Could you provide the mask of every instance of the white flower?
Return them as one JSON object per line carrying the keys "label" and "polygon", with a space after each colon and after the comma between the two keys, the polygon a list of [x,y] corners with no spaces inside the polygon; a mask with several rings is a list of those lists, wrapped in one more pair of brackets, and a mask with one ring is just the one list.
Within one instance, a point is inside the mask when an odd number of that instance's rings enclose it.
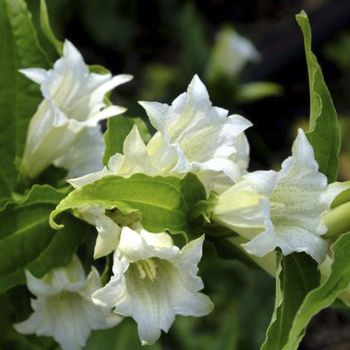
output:
{"label": "white flower", "polygon": [[236,137],[234,145],[236,151],[233,155],[229,157],[229,160],[233,162],[235,166],[234,172],[230,173],[235,175],[229,178],[224,172],[206,171],[202,171],[197,174],[201,181],[205,187],[208,194],[213,191],[217,193],[221,193],[229,188],[245,174],[247,173],[247,169],[249,164],[249,157],[250,149],[248,141],[246,136],[243,132]]}
{"label": "white flower", "polygon": [[159,337],[162,329],[166,333],[175,319],[175,315],[194,316],[203,316],[212,311],[213,305],[209,298],[198,291],[203,288],[203,282],[197,275],[198,269],[197,265],[202,255],[202,249],[203,237],[190,242],[181,249],[174,245],[170,236],[165,233],[152,234],[142,229],[134,230],[124,226],[121,233],[120,242],[114,256],[113,275],[108,284],[94,293],[92,297],[96,304],[107,307],[114,308],[114,312],[121,315],[133,317],[137,323],[139,336],[143,344],[153,344]]}
{"label": "white flower", "polygon": [[103,139],[103,135],[99,125],[96,126],[84,128],[79,134],[78,138],[69,150],[70,151],[54,161],[53,164],[58,167],[64,168],[68,170],[67,178],[79,177],[94,172],[101,170],[103,167],[102,161],[105,149],[105,145]]}
{"label": "white flower", "polygon": [[226,27],[219,32],[216,38],[216,42],[209,60],[207,71],[207,75],[209,79],[214,79],[221,75],[231,78],[235,78],[242,70],[248,62],[256,62],[260,59],[260,55],[250,40],[240,35],[230,27]]}
{"label": "white flower", "polygon": [[88,68],[78,50],[66,39],[63,50],[63,57],[55,62],[53,69],[47,71],[39,68],[31,68],[20,70],[27,77],[40,85],[44,99],[31,121],[29,126],[23,159],[23,169],[28,177],[33,178],[38,175],[49,165],[65,154],[77,140],[81,131],[87,127],[95,127],[99,121],[124,112],[124,108],[116,106],[107,106],[103,100],[106,93],[115,87],[128,81],[133,77],[126,75],[120,75],[113,77],[109,74],[90,73]]}
{"label": "white flower", "polygon": [[96,181],[106,176],[110,175],[129,176],[136,173],[143,173],[152,176],[167,175],[159,169],[157,159],[152,159],[148,153],[147,148],[140,134],[136,125],[135,125],[125,139],[123,147],[123,154],[118,153],[112,156],[109,161],[107,166],[105,166],[102,170],[88,174],[78,178],[69,179],[68,182],[75,188],[79,188],[83,186]]}
{"label": "white flower", "polygon": [[78,258],[74,257],[69,265],[63,268],[58,268],[53,270],[41,279],[36,278],[28,271],[26,271],[27,283],[29,290],[38,298],[30,300],[34,312],[27,320],[14,325],[15,329],[19,332],[25,334],[35,334],[38,336],[52,336],[59,343],[63,350],[78,350],[83,348],[90,334],[91,330],[109,328],[119,323],[122,319],[120,316],[112,314],[109,310],[95,305],[91,300],[91,294],[101,287],[100,277],[94,267],[86,279],[85,274],[82,266]]}
{"label": "white flower", "polygon": [[237,179],[240,175],[240,167],[230,158],[238,152],[235,146],[236,138],[252,124],[248,120],[238,115],[228,116],[228,111],[218,107],[213,107],[206,88],[196,74],[187,88],[187,92],[182,94],[175,99],[171,106],[155,102],[140,102],[146,111],[151,123],[158,131],[149,142],[147,146],[149,156],[158,160],[161,169],[172,174],[185,174],[189,172],[197,173],[208,171],[223,172],[232,179]]}
{"label": "white flower", "polygon": [[280,172],[268,171],[259,171],[245,175],[240,181],[225,192],[219,195],[217,204],[213,211],[213,219],[229,227],[251,241],[243,245],[248,253],[259,256],[263,256],[277,247],[279,247],[284,255],[294,252],[304,252],[308,254],[320,263],[325,258],[327,250],[327,243],[321,236],[327,232],[327,228],[323,220],[324,215],[329,211],[332,202],[336,196],[347,188],[346,184],[334,183],[327,186],[327,179],[319,170],[318,165],[314,157],[314,152],[303,131],[299,129],[298,136],[293,144],[292,155],[283,162]]}

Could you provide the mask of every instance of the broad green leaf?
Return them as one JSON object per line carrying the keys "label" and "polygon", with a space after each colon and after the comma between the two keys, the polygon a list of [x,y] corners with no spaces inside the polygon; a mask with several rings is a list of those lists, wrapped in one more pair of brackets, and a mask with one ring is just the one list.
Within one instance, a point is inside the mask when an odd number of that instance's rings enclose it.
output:
{"label": "broad green leaf", "polygon": [[124,141],[126,137],[130,132],[134,125],[136,124],[142,137],[144,141],[148,141],[149,137],[149,132],[147,127],[145,123],[139,118],[134,118],[123,116],[119,116],[117,117],[108,119],[107,124],[107,130],[104,135],[104,139],[106,147],[103,159],[103,163],[106,165],[110,157],[117,153],[123,153],[123,147]]}
{"label": "broad green leaf", "polygon": [[36,84],[32,83],[26,78],[18,72],[18,69],[32,67],[47,67],[48,63],[47,57],[40,47],[38,42],[37,35],[31,20],[31,16],[24,0],[0,0],[0,40],[1,44],[0,57],[0,128],[1,132],[0,145],[0,203],[11,198],[11,192],[16,185],[17,176],[15,165],[15,159],[22,156],[28,124],[42,98],[39,88]]}
{"label": "broad green leaf", "polygon": [[0,224],[1,228],[0,237],[0,293],[5,291],[10,288],[25,282],[24,269],[28,269],[38,276],[42,276],[50,269],[68,263],[78,246],[85,237],[87,230],[87,226],[74,218],[69,216],[64,217],[65,229],[57,233],[49,227],[49,214],[64,196],[64,191],[60,192],[49,186],[41,186],[35,185],[28,194],[21,202],[8,204],[4,210],[0,212]]}
{"label": "broad green leaf", "polygon": [[325,308],[331,306],[338,296],[348,288],[350,283],[350,266],[349,262],[350,240],[350,233],[347,233],[338,239],[331,248],[334,260],[331,268],[331,272],[328,278],[320,286],[309,293],[301,305],[296,314],[293,322],[290,328],[288,342],[281,350],[297,350],[300,342],[307,326],[313,317],[319,312]]}
{"label": "broad green leaf", "polygon": [[326,175],[330,183],[336,181],[338,170],[338,156],[340,149],[341,141],[340,130],[337,115],[330,93],[324,80],[323,74],[316,57],[311,50],[311,30],[308,18],[305,12],[303,11],[295,17],[303,33],[308,72],[310,96],[310,129],[307,136],[315,151],[315,157],[320,167],[320,171]]}
{"label": "broad green leaf", "polygon": [[281,350],[287,342],[290,329],[300,306],[309,292],[319,285],[319,275],[317,263],[309,256],[304,253],[294,253],[280,258],[280,264],[276,281],[276,286],[275,309],[266,337],[265,341],[261,348],[263,350]]}
{"label": "broad green leaf", "polygon": [[63,43],[57,39],[51,27],[49,17],[46,1],[45,0],[41,0],[40,3],[40,22],[42,30],[48,40],[49,40],[56,50],[56,51],[61,57],[63,50]]}
{"label": "broad green leaf", "polygon": [[[136,174],[128,178],[124,178],[119,176],[107,176],[93,183],[73,191],[64,199],[60,203],[55,210],[51,213],[50,220],[52,227],[58,228],[63,226],[57,225],[54,221],[55,217],[60,213],[69,209],[74,209],[90,205],[100,206],[106,209],[110,209],[117,208],[124,212],[129,213],[136,210],[140,212],[142,216],[142,223],[145,228],[152,232],[160,232],[168,229],[173,233],[187,232],[188,226],[188,206],[187,202],[188,194],[185,196],[182,190],[182,185],[185,180],[173,177],[152,177],[142,174]],[[193,191],[198,190],[193,187]]]}

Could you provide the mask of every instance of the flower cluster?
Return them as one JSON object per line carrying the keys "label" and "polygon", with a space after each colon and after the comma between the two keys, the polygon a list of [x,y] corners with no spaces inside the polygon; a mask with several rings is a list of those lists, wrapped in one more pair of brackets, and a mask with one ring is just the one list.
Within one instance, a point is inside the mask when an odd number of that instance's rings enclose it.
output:
{"label": "flower cluster", "polygon": [[[124,140],[123,152],[113,155],[106,166],[102,166],[103,141],[98,121],[124,112],[123,107],[107,106],[104,97],[114,87],[131,79],[129,75],[110,76],[91,72],[74,46],[67,40],[64,45],[63,57],[56,62],[53,69],[48,71],[35,68],[21,70],[25,75],[39,84],[44,98],[30,124],[23,160],[23,170],[28,178],[35,178],[50,164],[66,168],[70,177],[68,181],[76,190],[112,175],[127,178],[137,173],[153,176],[184,178],[190,172],[200,180],[210,201],[206,215],[208,221],[229,228],[249,255],[263,257],[277,248],[285,255],[295,252],[305,252],[320,264],[326,258],[328,243],[323,237],[327,230],[324,219],[335,197],[348,187],[339,183],[327,184],[327,179],[319,170],[312,147],[303,131],[299,130],[292,149],[292,155],[283,162],[280,170],[248,172],[249,156],[249,145],[244,132],[253,124],[240,115],[229,115],[227,110],[212,105],[206,88],[198,76],[194,76],[187,89],[169,105],[155,102],[140,102],[156,132],[146,144],[136,124]],[[202,256],[203,236],[189,241],[183,246],[176,245],[170,232],[149,232],[143,227],[141,217],[132,213],[123,214],[125,220],[117,220],[110,210],[96,204],[77,208],[77,216],[96,227],[98,234],[94,250],[95,260],[113,253],[113,273],[106,285],[101,286],[98,273],[94,268],[86,280],[79,258],[74,258],[68,266],[54,269],[40,280],[27,271],[27,287],[38,298],[32,300],[33,313],[28,320],[14,326],[19,332],[51,336],[65,349],[78,349],[83,347],[91,330],[109,327],[117,324],[124,317],[131,317],[136,321],[141,344],[153,344],[160,336],[162,330],[167,332],[177,315],[202,317],[212,311],[213,305],[209,297],[200,292],[204,287],[202,280],[198,275],[198,264]]]}

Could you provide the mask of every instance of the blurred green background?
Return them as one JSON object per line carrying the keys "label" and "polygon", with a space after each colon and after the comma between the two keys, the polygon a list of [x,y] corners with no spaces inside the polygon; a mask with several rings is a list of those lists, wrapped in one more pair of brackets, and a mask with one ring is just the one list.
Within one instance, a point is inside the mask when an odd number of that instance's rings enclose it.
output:
{"label": "blurred green background", "polygon": [[[251,146],[251,170],[277,168],[282,160],[290,154],[290,147],[297,127],[306,126],[309,107],[308,85],[302,37],[294,17],[303,8],[309,15],[313,32],[313,47],[322,67],[343,126],[343,143],[339,179],[345,180],[350,178],[350,9],[349,0],[210,0],[204,1],[160,0],[47,0],[52,26],[59,39],[69,38],[79,49],[88,63],[105,65],[114,74],[129,73],[134,75],[134,81],[117,89],[111,98],[118,104],[128,107],[127,115],[147,118],[137,100],[152,100],[169,103],[180,93],[184,91],[194,74],[198,74],[207,86],[213,103],[245,116],[255,124],[247,133]],[[217,307],[211,315],[200,319],[179,317],[167,335],[163,335],[156,346],[145,348],[169,350],[257,350],[263,339],[273,308],[274,280],[264,272],[251,269],[238,262],[219,259],[211,244],[207,242],[201,269],[207,292]],[[314,319],[300,348],[304,350],[350,350],[350,318],[346,310],[326,310]],[[113,330],[93,332],[86,349],[136,350],[141,348],[133,321],[127,320]],[[50,339],[17,336],[14,331],[8,328],[5,317],[0,319],[0,349],[56,349]],[[35,21],[39,24],[39,0],[27,0]],[[23,291],[19,288],[8,297],[16,301],[21,300]],[[42,37],[43,44],[55,60],[55,52]],[[10,303],[9,310],[0,310],[4,316],[12,314]],[[23,309],[29,306],[23,301]]]}

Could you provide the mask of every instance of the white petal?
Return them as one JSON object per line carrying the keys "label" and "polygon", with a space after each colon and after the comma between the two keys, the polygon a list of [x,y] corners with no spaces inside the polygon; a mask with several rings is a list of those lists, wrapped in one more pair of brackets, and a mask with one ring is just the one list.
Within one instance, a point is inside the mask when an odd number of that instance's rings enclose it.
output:
{"label": "white petal", "polygon": [[309,232],[299,227],[276,227],[276,235],[282,239],[279,245],[284,255],[289,254],[293,252],[304,252],[311,256],[315,260],[320,263],[325,259],[327,252],[328,247],[328,243],[320,237],[316,236],[313,232]]}
{"label": "white petal", "polygon": [[166,104],[159,103],[157,102],[153,102],[139,101],[139,103],[145,110],[149,118],[151,123],[157,130],[161,130],[161,131],[165,130],[166,116],[170,107]]}
{"label": "white petal", "polygon": [[274,228],[271,222],[266,223],[266,230],[255,237],[248,242],[242,245],[245,250],[250,254],[260,257],[264,256],[275,249],[278,245]]}
{"label": "white petal", "polygon": [[125,282],[126,284],[124,273],[128,270],[129,264],[125,258],[116,250],[114,255],[113,268],[113,275],[109,282],[103,287],[95,291],[92,295],[92,301],[97,305],[108,308],[112,308],[121,300],[127,297],[125,289]]}
{"label": "white petal", "polygon": [[29,126],[23,159],[23,168],[28,177],[33,178],[40,174],[45,168],[69,149],[78,137],[79,130],[76,127],[74,123],[70,123],[62,114],[60,111],[47,101],[43,101],[31,121]]}
{"label": "white petal", "polygon": [[125,162],[125,156],[117,153],[109,159],[108,166],[103,168],[102,170],[85,175],[78,178],[68,179],[67,182],[71,184],[75,188],[79,188],[86,185],[94,182],[106,176],[114,174],[118,175],[122,173],[122,168]]}
{"label": "white petal", "polygon": [[[229,159],[221,158],[215,158],[208,161],[201,163],[193,162],[191,170],[196,171],[197,169],[201,170],[199,173],[199,178],[204,180],[205,182],[210,182],[211,177],[215,176],[215,172],[218,173],[222,172],[229,178],[233,181],[238,181],[241,176],[241,170],[239,166],[234,162]],[[212,176],[205,180],[206,174],[207,176],[211,173]],[[208,169],[210,173],[206,172]]]}
{"label": "white petal", "polygon": [[95,223],[98,234],[94,250],[94,258],[96,259],[107,255],[115,250],[118,244],[119,239],[121,230],[119,226],[110,218],[102,214],[96,221]]}
{"label": "white petal", "polygon": [[[33,313],[28,319],[22,322],[13,325],[17,332],[24,334],[32,334],[36,332],[38,328],[41,321],[41,319],[40,314],[36,313]],[[48,336],[51,334],[45,334]]]}
{"label": "white petal", "polygon": [[125,74],[121,74],[109,79],[104,83],[97,88],[94,92],[94,98],[99,99],[103,99],[106,93],[112,90],[116,87],[132,80],[134,76],[126,74]]}
{"label": "white petal", "polygon": [[85,280],[85,273],[82,265],[80,261],[77,256],[73,256],[71,262],[67,265],[63,267],[56,268],[50,271],[47,278],[50,280],[50,284],[55,287],[61,289],[59,290],[64,290],[74,292],[82,288],[84,284]]}
{"label": "white petal", "polygon": [[104,177],[105,176],[112,174],[111,173],[105,166],[101,171],[90,173],[86,175],[76,178],[68,179],[67,182],[75,188],[80,188],[86,185],[94,182]]}
{"label": "white petal", "polygon": [[103,167],[102,160],[105,148],[103,137],[99,126],[95,127],[90,127],[83,130],[80,134],[78,139],[67,153],[54,162],[55,166],[62,167],[68,170],[67,178],[73,178],[80,177],[87,174],[101,170]]}
{"label": "white petal", "polygon": [[56,294],[61,291],[60,287],[53,286],[38,278],[31,274],[29,270],[25,270],[26,280],[27,278],[27,284],[28,288],[32,294],[39,296],[48,296]]}
{"label": "white petal", "polygon": [[201,259],[202,255],[202,248],[204,240],[204,234],[200,238],[193,240],[188,243],[182,248],[178,257],[177,258],[175,263],[178,268],[183,271],[191,277],[191,284],[187,287],[191,287],[192,290],[195,291],[201,290],[204,286],[202,280],[197,276],[198,270],[198,265]]}
{"label": "white petal", "polygon": [[282,168],[278,175],[278,182],[283,183],[286,181],[291,184],[307,186],[312,189],[314,188],[318,189],[327,186],[327,180],[325,176],[318,171],[319,167],[314,157],[314,152],[312,147],[308,141],[302,129],[299,129],[297,137],[293,144],[292,151],[292,156],[286,159],[282,164]]}
{"label": "white petal", "polygon": [[213,220],[220,223],[238,233],[248,239],[255,237],[255,235],[263,231],[269,221],[270,213],[270,205],[267,195],[270,191],[276,177],[273,172],[256,172],[243,176],[241,181],[232,186],[218,196],[218,200],[213,210]]}
{"label": "white petal", "polygon": [[191,94],[195,105],[199,105],[205,108],[211,105],[209,101],[209,95],[207,90],[205,86],[196,73],[192,79],[188,87],[188,94]]}
{"label": "white petal", "polygon": [[[140,233],[128,227],[123,227],[121,233],[118,249],[121,253],[124,256],[131,262],[139,260],[145,260],[151,257],[167,258],[171,258],[177,255],[179,251],[177,247],[169,244],[168,243],[171,238],[167,237],[167,233],[162,233],[156,234],[148,233],[146,234],[144,230],[140,235]],[[150,235],[161,235],[158,237],[154,237],[150,238]]]}
{"label": "white petal", "polygon": [[101,121],[124,113],[127,109],[123,107],[112,105],[114,106],[111,106],[107,107],[95,114],[90,117],[89,118],[84,124],[86,126],[94,127],[95,126]]}
{"label": "white petal", "polygon": [[151,175],[157,174],[157,170],[153,167],[152,160],[148,154],[148,150],[139,132],[138,127],[135,125],[125,139],[123,147],[124,159],[123,166],[118,169],[117,173],[122,176],[128,176],[135,173],[143,173]]}
{"label": "white petal", "polygon": [[142,228],[140,228],[139,233],[140,231],[140,236],[145,240],[147,244],[154,247],[163,248],[172,248],[174,244],[173,240],[169,234],[163,232],[154,234],[149,232]]}
{"label": "white petal", "polygon": [[245,173],[249,165],[250,146],[249,145],[248,140],[245,134],[242,132],[241,134],[237,135],[234,145],[236,149],[236,153],[234,158],[242,173]]}
{"label": "white petal", "polygon": [[82,295],[88,300],[90,299],[92,294],[98,289],[101,288],[101,279],[99,274],[95,267],[92,267],[90,272],[86,279],[85,283],[82,290],[80,292],[81,296]]}
{"label": "white petal", "polygon": [[23,74],[28,78],[38,84],[41,85],[47,77],[47,75],[46,70],[39,68],[28,68],[26,69],[20,69],[19,71]]}
{"label": "white petal", "polygon": [[250,173],[247,174],[242,177],[241,183],[243,183],[247,185],[258,193],[263,195],[266,196],[270,196],[272,192],[276,185],[277,178],[277,174],[275,171],[269,170],[271,171],[257,171]]}

